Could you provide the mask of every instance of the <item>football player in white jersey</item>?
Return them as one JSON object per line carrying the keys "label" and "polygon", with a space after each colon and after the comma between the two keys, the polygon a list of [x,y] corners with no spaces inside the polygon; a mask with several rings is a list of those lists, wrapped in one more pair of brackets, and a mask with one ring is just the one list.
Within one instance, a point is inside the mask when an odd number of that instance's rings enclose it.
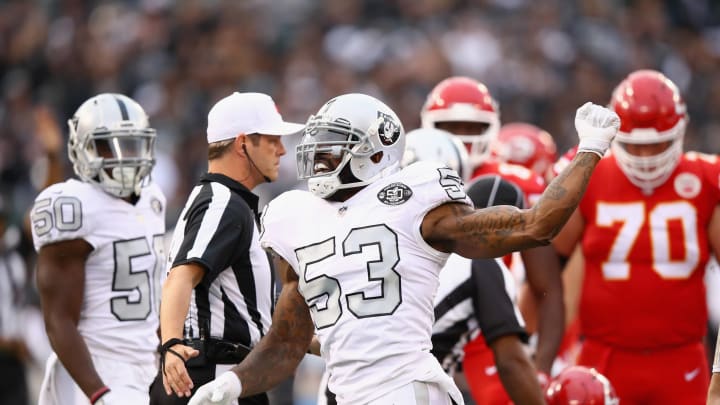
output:
{"label": "football player in white jersey", "polygon": [[296,152],[299,176],[308,180],[308,191],[288,191],[269,203],[263,215],[261,243],[277,257],[277,268],[284,283],[269,332],[240,364],[197,390],[189,405],[227,404],[235,398],[262,392],[293,373],[316,331],[330,376],[329,387],[337,396],[338,404],[463,404],[460,392],[430,352],[433,317],[433,301],[438,285],[438,274],[451,252],[470,258],[497,257],[512,251],[550,243],[575,208],[600,157],[604,154],[619,126],[619,118],[606,108],[588,103],[578,110],[575,123],[580,135],[581,150],[566,171],[554,180],[531,210],[501,205],[475,211],[456,172],[433,162],[419,162],[399,170],[406,137],[397,115],[378,99],[362,94],[345,94],[328,101],[316,115],[310,117]]}
{"label": "football player in white jersey", "polygon": [[33,240],[38,254],[37,280],[47,332],[54,352],[48,361],[39,400],[40,405],[136,404],[149,403],[148,388],[156,373],[155,351],[158,344],[158,295],[164,255],[163,238],[165,231],[165,197],[157,186],[149,181],[149,175],[155,162],[154,153],[155,130],[149,127],[147,115],[137,102],[121,94],[104,93],[91,98],[82,104],[69,122],[68,152],[77,178],[53,185],[39,193],[31,212]]}

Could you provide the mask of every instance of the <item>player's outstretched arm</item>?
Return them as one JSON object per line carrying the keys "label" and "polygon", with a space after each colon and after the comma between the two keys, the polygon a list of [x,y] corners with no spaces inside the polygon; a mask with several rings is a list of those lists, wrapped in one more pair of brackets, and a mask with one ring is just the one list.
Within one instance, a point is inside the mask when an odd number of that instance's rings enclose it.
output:
{"label": "player's outstretched arm", "polygon": [[523,344],[516,335],[506,335],[495,340],[489,345],[493,352],[497,368],[498,374],[512,401],[519,404],[544,404],[544,396],[536,375],[536,370],[525,353],[525,348]]}
{"label": "player's outstretched arm", "polygon": [[268,333],[259,343],[242,363],[232,369],[238,375],[243,385],[243,397],[254,395],[269,390],[292,375],[307,351],[314,334],[314,328],[309,309],[304,299],[298,290],[298,277],[287,262],[282,261],[286,267],[280,270],[283,275],[283,287],[273,317],[272,325]]}
{"label": "player's outstretched arm", "polygon": [[267,391],[292,375],[308,349],[314,334],[314,328],[308,306],[298,290],[298,277],[286,261],[280,259],[281,267],[278,272],[282,276],[283,286],[274,314],[271,328],[241,363],[211,382],[199,388],[188,405],[211,405],[228,404],[239,396],[246,397]]}
{"label": "player's outstretched arm", "polygon": [[93,248],[90,244],[81,239],[50,243],[39,250],[37,269],[37,282],[41,300],[41,305],[47,334],[54,352],[75,382],[89,398],[105,386],[94,367],[88,348],[77,328],[84,295],[85,267],[86,260]]}
{"label": "player's outstretched arm", "polygon": [[479,210],[474,210],[460,204],[444,204],[428,213],[422,223],[422,234],[426,241],[439,250],[447,252],[454,252],[469,258],[498,257],[511,252],[548,244],[560,230],[579,204],[595,167],[609,146],[619,127],[619,118],[615,113],[601,106],[588,103],[578,109],[575,121],[580,141],[577,155],[571,162],[548,186],[541,197],[531,209],[523,210],[509,206],[495,206]]}

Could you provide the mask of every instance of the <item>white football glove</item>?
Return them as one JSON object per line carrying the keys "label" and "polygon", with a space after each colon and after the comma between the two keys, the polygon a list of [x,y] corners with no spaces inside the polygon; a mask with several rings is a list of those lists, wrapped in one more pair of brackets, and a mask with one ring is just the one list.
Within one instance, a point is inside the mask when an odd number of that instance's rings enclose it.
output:
{"label": "white football glove", "polygon": [[119,394],[116,394],[113,390],[108,391],[93,403],[93,405],[122,405],[127,403],[127,399],[123,400],[123,398],[119,398]]}
{"label": "white football glove", "polygon": [[237,375],[231,371],[227,371],[212,381],[201,386],[195,393],[189,401],[188,405],[229,405],[232,401],[237,399],[240,395],[242,390],[242,385]]}
{"label": "white football glove", "polygon": [[578,152],[592,152],[602,157],[605,153],[620,127],[620,119],[616,113],[607,108],[588,102],[576,110],[575,125],[579,138]]}

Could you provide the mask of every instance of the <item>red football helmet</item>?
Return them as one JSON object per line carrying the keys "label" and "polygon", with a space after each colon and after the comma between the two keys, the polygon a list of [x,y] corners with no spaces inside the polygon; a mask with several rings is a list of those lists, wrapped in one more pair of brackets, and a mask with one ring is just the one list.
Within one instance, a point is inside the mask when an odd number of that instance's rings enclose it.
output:
{"label": "red football helmet", "polygon": [[619,400],[614,389],[608,379],[593,368],[589,368],[581,366],[570,366],[564,370],[552,380],[546,391],[546,401],[548,405],[619,405]]}
{"label": "red football helmet", "polygon": [[[683,152],[683,139],[688,118],[685,104],[676,85],[661,73],[653,70],[640,70],[630,74],[614,91],[610,105],[621,119],[621,126],[613,144],[612,150],[622,170],[633,184],[647,190],[651,190],[663,184],[670,176],[679,162]],[[648,156],[640,156],[630,153],[627,149],[627,144],[642,145],[671,142],[662,152]]]}
{"label": "red football helmet", "polygon": [[490,153],[490,146],[496,137],[500,126],[498,106],[485,85],[473,79],[466,77],[450,77],[438,83],[428,96],[421,112],[421,118],[422,126],[426,128],[437,128],[437,123],[450,122],[478,123],[487,125],[486,129],[476,134],[454,134],[465,144],[469,154],[471,166],[476,167],[486,160]]}
{"label": "red football helmet", "polygon": [[551,135],[547,132],[531,124],[523,123],[511,123],[503,125],[500,129],[497,140],[492,146],[492,152],[499,160],[510,163],[523,166],[544,177],[550,169],[552,165],[558,158],[556,145]]}
{"label": "red football helmet", "polygon": [[578,147],[577,145],[571,148],[556,161],[552,166],[547,178],[548,182],[558,175],[567,167],[574,158],[576,156]]}

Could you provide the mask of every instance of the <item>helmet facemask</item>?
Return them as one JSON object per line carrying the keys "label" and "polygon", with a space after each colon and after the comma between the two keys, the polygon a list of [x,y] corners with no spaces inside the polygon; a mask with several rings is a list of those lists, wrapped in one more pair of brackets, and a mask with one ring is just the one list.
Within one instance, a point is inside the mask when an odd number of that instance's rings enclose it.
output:
{"label": "helmet facemask", "polygon": [[[619,132],[612,144],[612,153],[615,157],[622,171],[631,182],[648,194],[666,182],[672,174],[679,163],[683,152],[683,141],[686,121],[682,120],[674,127],[667,131],[659,133],[653,129],[636,129],[630,134]],[[669,146],[663,151],[657,154],[649,156],[637,156],[627,151],[625,145],[629,144],[640,145],[656,144],[664,142],[670,142]],[[644,132],[649,133],[643,137]]]}
{"label": "helmet facemask", "polygon": [[322,107],[319,113],[310,117],[307,122],[302,140],[296,148],[296,159],[299,179],[308,179],[308,190],[322,198],[330,198],[337,190],[362,187],[399,169],[399,164],[404,148],[404,135],[401,124],[392,111],[379,101],[369,96],[357,94],[350,94],[335,98]]}
{"label": "helmet facemask", "polygon": [[[98,185],[106,192],[116,197],[125,198],[134,194],[139,195],[142,187],[146,184],[155,162],[154,155],[155,130],[147,126],[147,119],[143,110],[132,100],[124,96],[103,94],[92,99],[81,106],[73,118],[68,121],[70,132],[68,144],[68,153],[75,172],[81,180]],[[124,98],[124,105],[132,111],[132,119],[128,115],[125,120],[111,120],[111,114],[103,110],[113,103],[117,106],[119,96]]]}

